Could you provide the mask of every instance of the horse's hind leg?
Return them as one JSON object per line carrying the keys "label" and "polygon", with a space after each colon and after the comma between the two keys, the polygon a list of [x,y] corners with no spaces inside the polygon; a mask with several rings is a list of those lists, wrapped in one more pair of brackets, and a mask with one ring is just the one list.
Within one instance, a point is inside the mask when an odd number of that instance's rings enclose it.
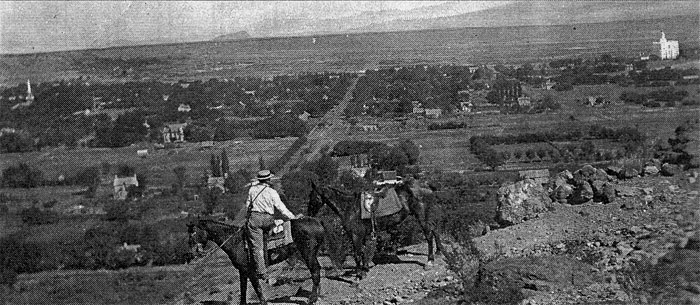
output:
{"label": "horse's hind leg", "polygon": [[248,278],[243,272],[239,271],[239,275],[240,293],[240,303],[238,304],[244,305],[248,304],[247,303],[247,290]]}
{"label": "horse's hind leg", "polygon": [[309,270],[310,270],[313,284],[313,288],[309,297],[308,304],[314,304],[318,299],[320,292],[320,272],[321,268],[320,264],[318,260],[318,252],[320,247],[320,243],[313,241],[309,243],[311,244],[300,246],[299,249],[301,254]]}
{"label": "horse's hind leg", "polygon": [[434,238],[436,245],[437,250],[437,254],[442,254],[444,253],[444,249],[438,233],[434,230],[432,230],[432,234]]}

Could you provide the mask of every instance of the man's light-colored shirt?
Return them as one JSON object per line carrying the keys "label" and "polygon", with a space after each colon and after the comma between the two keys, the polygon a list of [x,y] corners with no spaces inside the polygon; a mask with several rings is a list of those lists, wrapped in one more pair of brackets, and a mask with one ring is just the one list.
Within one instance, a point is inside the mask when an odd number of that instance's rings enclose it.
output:
{"label": "man's light-colored shirt", "polygon": [[252,202],[252,211],[255,212],[274,214],[274,209],[276,208],[286,217],[293,220],[296,216],[288,210],[280,198],[277,191],[263,183],[261,183],[250,187],[246,202],[246,206],[250,206]]}

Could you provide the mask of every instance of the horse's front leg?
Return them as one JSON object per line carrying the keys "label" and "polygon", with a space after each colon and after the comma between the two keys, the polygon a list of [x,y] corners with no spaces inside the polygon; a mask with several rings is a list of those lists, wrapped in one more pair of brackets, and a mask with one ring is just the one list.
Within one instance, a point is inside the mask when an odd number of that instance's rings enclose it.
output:
{"label": "horse's front leg", "polygon": [[244,305],[248,304],[247,303],[247,291],[248,277],[240,270],[239,269],[239,274],[240,294],[240,303],[238,304]]}
{"label": "horse's front leg", "polygon": [[428,247],[428,257],[425,267],[424,265],[424,269],[428,270],[432,268],[434,262],[435,256],[433,245],[433,233],[424,222],[420,221],[419,220],[419,224],[423,232],[424,237],[425,236]]}
{"label": "horse's front leg", "polygon": [[364,256],[363,246],[364,242],[362,237],[357,234],[352,234],[353,246],[353,255],[356,265],[356,275],[359,280],[363,279],[365,275]]}

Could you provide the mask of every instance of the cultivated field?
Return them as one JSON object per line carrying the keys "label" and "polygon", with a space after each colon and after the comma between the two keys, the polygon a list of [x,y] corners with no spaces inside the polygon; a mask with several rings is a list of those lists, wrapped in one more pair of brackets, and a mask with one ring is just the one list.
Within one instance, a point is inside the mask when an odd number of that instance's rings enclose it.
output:
{"label": "cultivated field", "polygon": [[[173,172],[174,167],[185,166],[191,183],[195,182],[209,170],[211,154],[220,155],[223,148],[227,151],[231,170],[244,169],[250,171],[257,171],[259,158],[262,157],[268,165],[277,160],[297,138],[254,139],[219,142],[215,142],[214,147],[204,147],[199,143],[183,143],[180,148],[162,149],[156,149],[151,143],[120,148],[51,148],[36,152],[4,154],[0,164],[0,168],[6,168],[19,162],[25,162],[44,171],[46,178],[54,181],[61,175],[67,178],[74,175],[84,168],[94,166],[101,168],[104,162],[108,162],[114,167],[120,164],[127,164],[136,168],[137,173],[143,172],[148,175],[149,185],[155,187],[168,187],[177,180]],[[138,157],[137,150],[148,149],[148,157]]]}

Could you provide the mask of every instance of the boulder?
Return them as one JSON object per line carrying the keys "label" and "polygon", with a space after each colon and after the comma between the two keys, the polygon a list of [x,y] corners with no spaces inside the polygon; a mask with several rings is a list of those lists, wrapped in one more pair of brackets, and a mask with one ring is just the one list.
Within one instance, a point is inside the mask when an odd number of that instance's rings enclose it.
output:
{"label": "boulder", "polygon": [[553,176],[554,186],[555,188],[562,185],[572,183],[574,178],[573,174],[570,171],[566,170],[559,173],[554,177]]}
{"label": "boulder", "polygon": [[643,170],[643,174],[646,176],[653,176],[658,174],[659,173],[659,169],[656,166],[652,165],[646,165]]}
{"label": "boulder", "polygon": [[618,174],[618,178],[621,179],[630,179],[638,176],[639,175],[639,171],[633,168],[625,168]]}
{"label": "boulder", "polygon": [[580,204],[585,203],[590,201],[594,198],[594,194],[593,189],[590,183],[586,181],[581,181],[576,187],[569,201],[570,204]]}
{"label": "boulder", "polygon": [[596,173],[593,178],[594,181],[611,181],[613,180],[611,176],[607,174],[605,170],[602,169],[598,169],[597,168]]}
{"label": "boulder", "polygon": [[478,288],[491,289],[495,292],[513,289],[526,289],[540,291],[555,291],[572,287],[585,287],[597,281],[595,274],[591,272],[592,266],[570,257],[562,256],[534,256],[529,257],[505,258],[488,263],[481,268],[482,277]]}
{"label": "boulder", "polygon": [[622,172],[623,168],[619,166],[611,165],[606,168],[606,172],[610,175],[617,177],[619,177],[621,172]]}
{"label": "boulder", "polygon": [[616,198],[615,193],[615,187],[611,183],[598,180],[595,180],[591,185],[593,189],[594,196],[593,200],[599,202],[605,203],[605,204],[613,202]]}
{"label": "boulder", "polygon": [[530,179],[526,179],[515,183],[503,186],[498,191],[498,201],[496,213],[496,219],[500,224],[507,225],[517,224],[534,217],[552,207],[552,202],[542,185],[537,183]]}
{"label": "boulder", "polygon": [[679,166],[674,164],[664,163],[661,168],[661,174],[665,176],[673,176],[678,174],[682,171],[681,170]]}
{"label": "boulder", "polygon": [[568,184],[562,184],[564,185],[557,186],[552,193],[551,198],[559,203],[568,203],[568,198],[572,195],[574,191],[573,186],[572,186]]}
{"label": "boulder", "polygon": [[583,180],[586,181],[590,181],[595,179],[592,178],[596,175],[597,171],[594,167],[588,164],[586,164],[580,169],[574,172],[573,177],[574,175],[574,180],[579,181]]}

